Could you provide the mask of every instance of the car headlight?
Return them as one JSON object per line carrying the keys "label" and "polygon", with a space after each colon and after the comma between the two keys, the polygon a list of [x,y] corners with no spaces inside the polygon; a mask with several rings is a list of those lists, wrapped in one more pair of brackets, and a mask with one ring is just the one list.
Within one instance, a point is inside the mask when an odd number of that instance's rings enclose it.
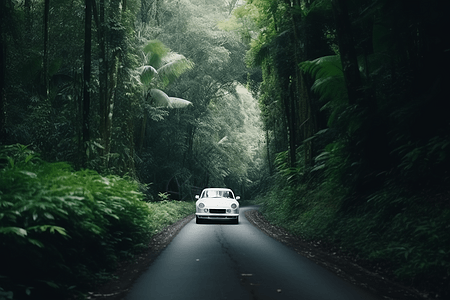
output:
{"label": "car headlight", "polygon": [[205,206],[205,204],[203,203],[199,203],[198,206],[200,208],[204,208]]}
{"label": "car headlight", "polygon": [[237,207],[236,203],[232,203],[234,204],[231,204],[231,208],[234,209],[238,208]]}

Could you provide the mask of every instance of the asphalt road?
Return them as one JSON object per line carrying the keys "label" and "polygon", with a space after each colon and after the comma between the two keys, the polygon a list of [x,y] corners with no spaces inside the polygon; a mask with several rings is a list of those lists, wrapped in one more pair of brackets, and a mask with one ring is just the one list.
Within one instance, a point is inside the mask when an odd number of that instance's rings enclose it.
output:
{"label": "asphalt road", "polygon": [[182,300],[253,299],[263,300],[270,299],[326,300],[365,300],[382,299],[344,281],[335,275],[263,233],[247,221],[243,212],[256,207],[242,207],[240,213],[240,223],[236,225],[222,223],[206,224],[196,224],[195,219],[188,223],[150,266],[148,270],[138,279],[126,297],[125,300],[167,300],[171,299]]}

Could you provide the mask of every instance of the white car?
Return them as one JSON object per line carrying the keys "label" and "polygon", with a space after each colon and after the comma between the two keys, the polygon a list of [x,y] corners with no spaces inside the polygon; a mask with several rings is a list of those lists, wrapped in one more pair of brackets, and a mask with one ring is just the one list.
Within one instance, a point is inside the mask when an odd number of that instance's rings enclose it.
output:
{"label": "white car", "polygon": [[240,196],[236,197],[231,189],[225,188],[205,188],[200,195],[196,195],[196,223],[198,224],[205,220],[229,220],[236,224],[239,224],[239,202]]}

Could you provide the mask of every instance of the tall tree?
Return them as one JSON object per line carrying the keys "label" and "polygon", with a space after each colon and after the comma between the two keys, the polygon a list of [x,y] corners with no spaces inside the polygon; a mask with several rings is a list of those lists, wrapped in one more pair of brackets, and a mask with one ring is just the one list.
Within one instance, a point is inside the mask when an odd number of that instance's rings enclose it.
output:
{"label": "tall tree", "polygon": [[5,24],[7,7],[6,6],[6,1],[1,1],[0,6],[0,143],[3,139],[4,133],[4,127],[6,122],[5,118],[6,118],[5,106],[6,98],[6,88],[5,84],[6,74],[6,34],[5,29],[6,31]]}
{"label": "tall tree", "polygon": [[[103,155],[108,157],[110,145],[110,137],[109,122],[110,104],[108,92],[108,60],[106,41],[108,27],[105,18],[105,0],[100,0],[98,12],[94,9],[94,16],[96,21],[97,27],[99,46],[99,111],[100,122],[99,129],[103,144]],[[94,3],[94,7],[95,9],[95,1]]]}
{"label": "tall tree", "polygon": [[92,42],[91,38],[92,34],[92,0],[85,0],[85,12],[84,53],[83,76],[83,93],[81,109],[82,113],[82,130],[81,147],[82,151],[81,155],[82,159],[81,164],[85,167],[89,157],[90,145],[90,121],[91,89],[92,88],[91,83],[91,58],[92,56],[91,51],[91,47]]}
{"label": "tall tree", "polygon": [[332,0],[334,15],[335,15],[336,29],[339,46],[339,51],[343,69],[343,71],[347,85],[349,104],[353,105],[363,98],[362,91],[363,91],[362,86],[354,40],[353,37],[353,31],[348,12],[347,0]]}
{"label": "tall tree", "polygon": [[43,87],[44,89],[43,94],[45,99],[47,100],[48,95],[49,91],[49,72],[48,68],[49,60],[49,24],[50,4],[50,0],[45,0],[44,3],[44,10],[43,25],[44,31],[43,38],[44,36],[43,57]]}

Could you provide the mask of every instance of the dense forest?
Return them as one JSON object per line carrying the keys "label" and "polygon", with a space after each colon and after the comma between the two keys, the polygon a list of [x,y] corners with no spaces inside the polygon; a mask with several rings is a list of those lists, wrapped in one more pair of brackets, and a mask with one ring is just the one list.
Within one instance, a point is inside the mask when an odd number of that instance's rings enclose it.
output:
{"label": "dense forest", "polygon": [[[120,258],[137,251],[161,219],[155,211],[179,208],[185,214],[196,191],[207,186],[228,186],[246,199],[255,198],[262,204],[261,210],[268,219],[300,236],[329,244],[361,258],[385,272],[386,276],[417,289],[427,298],[448,298],[450,269],[450,191],[450,120],[446,115],[445,85],[449,82],[450,42],[445,31],[449,26],[450,3],[445,1],[363,0],[8,0],[0,2],[0,245],[5,269],[0,270],[0,299],[30,299],[44,293],[83,295],[90,287],[87,282],[100,282]],[[40,275],[38,271],[53,258],[52,266]],[[32,270],[23,277],[23,267]]]}
{"label": "dense forest", "polygon": [[0,1],[1,25],[0,184],[0,299],[62,299],[62,295],[85,295],[96,284],[108,279],[119,261],[130,257],[145,246],[150,236],[163,226],[196,211],[192,200],[199,189],[209,186],[227,186],[243,197],[250,197],[264,175],[264,139],[258,104],[247,89],[246,47],[237,32],[221,30],[216,23],[229,17],[237,2],[214,1],[64,0]]}
{"label": "dense forest", "polygon": [[2,143],[30,145],[46,159],[53,161],[68,161],[78,168],[89,168],[105,173],[133,176],[148,185],[148,197],[154,197],[160,190],[172,193],[174,199],[192,199],[192,189],[212,185],[226,185],[244,192],[250,181],[257,180],[260,164],[258,146],[263,139],[259,123],[257,105],[243,87],[246,83],[245,48],[235,33],[219,30],[215,23],[226,16],[231,8],[220,1],[150,1],[5,1],[2,8],[2,75]]}
{"label": "dense forest", "polygon": [[252,39],[246,58],[249,66],[261,68],[262,80],[251,76],[249,85],[258,96],[266,135],[271,175],[264,201],[263,212],[273,221],[306,238],[329,244],[367,261],[390,277],[421,290],[428,297],[449,297],[450,253],[450,238],[448,234],[450,215],[449,189],[450,177],[450,122],[445,109],[448,98],[444,89],[450,78],[446,69],[450,64],[450,41],[445,32],[450,22],[446,15],[450,10],[449,1],[336,0],[328,1],[280,1],[254,0],[234,11],[235,21],[244,32],[250,18],[258,32]]}

